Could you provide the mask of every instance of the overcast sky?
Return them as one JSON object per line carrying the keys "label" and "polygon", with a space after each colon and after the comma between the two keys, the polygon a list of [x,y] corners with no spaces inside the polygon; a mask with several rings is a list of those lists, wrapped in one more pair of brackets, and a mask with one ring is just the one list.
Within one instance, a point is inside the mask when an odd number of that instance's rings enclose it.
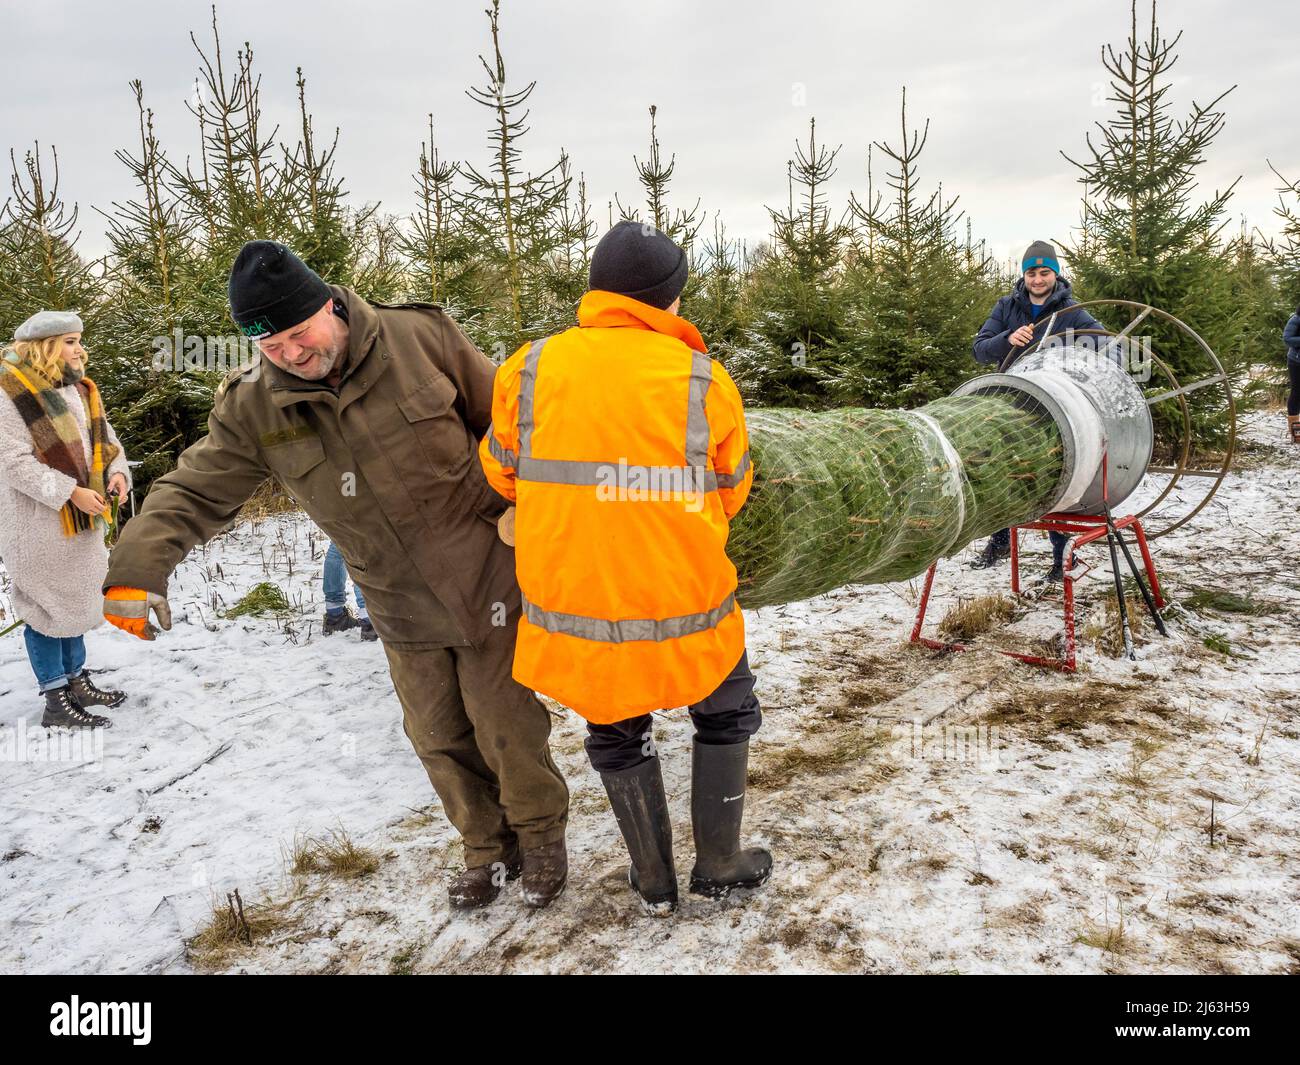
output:
{"label": "overcast sky", "polygon": [[[1017,254],[1034,238],[1064,238],[1078,221],[1080,185],[1059,150],[1080,154],[1090,124],[1108,117],[1100,50],[1127,36],[1129,1],[985,3],[927,0],[874,4],[844,0],[660,0],[653,4],[628,0],[504,0],[502,23],[508,74],[516,87],[536,79],[524,164],[540,170],[564,147],[585,174],[603,232],[607,199],[637,195],[632,155],[646,155],[649,104],[658,105],[661,146],[678,156],[672,200],[720,211],[732,234],[754,240],[767,235],[766,205],[785,201],[785,162],[813,115],[823,142],[843,146],[832,190],[837,208],[865,182],[866,147],[873,140],[899,141],[899,90],[907,85],[909,120],[931,128],[919,175],[928,189],[940,178],[999,258]],[[303,66],[318,131],[342,127],[337,164],[356,202],[379,201],[400,214],[413,206],[412,175],[430,111],[444,157],[486,162],[486,114],[463,90],[484,81],[477,54],[491,51],[484,0],[219,1],[218,15],[227,49],[251,40],[271,121],[294,122],[294,67]],[[141,78],[163,143],[178,162],[197,147],[197,128],[184,107],[198,66],[187,32],[208,38],[209,4],[195,0],[78,2],[0,0],[4,90],[0,95],[0,148],[58,145],[65,197],[82,205],[85,251],[103,250],[102,221],[91,209],[134,194],[113,149],[133,146],[137,135],[128,80]],[[1275,232],[1276,181],[1265,162],[1300,177],[1296,112],[1298,43],[1294,3],[1277,0],[1164,0],[1159,9],[1165,31],[1184,30],[1172,93],[1179,113],[1235,84],[1226,102],[1228,121],[1201,175],[1211,188],[1242,177],[1230,207],[1266,232]]]}

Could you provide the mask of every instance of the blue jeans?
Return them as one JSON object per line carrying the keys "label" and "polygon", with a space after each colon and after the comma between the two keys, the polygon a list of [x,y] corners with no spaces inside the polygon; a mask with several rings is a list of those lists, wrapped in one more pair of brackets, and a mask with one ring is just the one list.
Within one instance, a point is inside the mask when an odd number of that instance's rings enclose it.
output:
{"label": "blue jeans", "polygon": [[80,674],[84,666],[86,656],[84,636],[64,638],[52,637],[41,634],[28,625],[23,629],[28,656],[42,693],[65,686],[71,678]]}
{"label": "blue jeans", "polygon": [[[1049,529],[1049,536],[1053,550],[1054,564],[1062,564],[1064,551],[1069,538],[1065,535]],[[1006,528],[993,533],[990,537],[990,542],[998,544],[1001,549],[1009,551],[1010,543],[1010,529]]]}
{"label": "blue jeans", "polygon": [[[339,549],[331,542],[325,556],[324,565],[323,590],[327,611],[344,610],[346,606],[347,571],[345,562]],[[354,584],[354,595],[359,614],[363,617],[368,616],[363,595],[359,587]]]}

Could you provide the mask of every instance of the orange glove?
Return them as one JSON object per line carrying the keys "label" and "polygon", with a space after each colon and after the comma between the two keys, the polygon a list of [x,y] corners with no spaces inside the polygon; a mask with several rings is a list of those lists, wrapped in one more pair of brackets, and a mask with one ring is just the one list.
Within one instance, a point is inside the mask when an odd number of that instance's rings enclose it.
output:
{"label": "orange glove", "polygon": [[114,586],[108,589],[104,597],[103,613],[106,620],[111,624],[139,638],[152,641],[156,638],[157,630],[149,621],[149,610],[153,611],[162,630],[171,630],[171,616],[168,602],[164,597],[141,589]]}

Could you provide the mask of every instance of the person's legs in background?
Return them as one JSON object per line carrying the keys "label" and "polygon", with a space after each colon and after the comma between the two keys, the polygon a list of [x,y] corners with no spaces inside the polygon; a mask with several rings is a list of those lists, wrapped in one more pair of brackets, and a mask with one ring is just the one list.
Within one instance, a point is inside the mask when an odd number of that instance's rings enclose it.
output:
{"label": "person's legs in background", "polygon": [[364,596],[359,585],[353,582],[353,591],[358,613],[357,615],[360,632],[362,639],[371,641],[379,639],[369,617]]}
{"label": "person's legs in background", "polygon": [[331,540],[324,561],[323,590],[326,608],[322,632],[327,635],[357,627],[359,621],[347,611],[346,598],[347,569],[341,552]]}
{"label": "person's legs in background", "polygon": [[1063,579],[1063,556],[1069,537],[1065,534],[1054,531],[1049,531],[1049,536],[1053,552],[1053,560],[1051,569],[1047,577],[1048,581],[1059,581]]}
{"label": "person's legs in background", "polygon": [[981,569],[990,567],[1010,557],[1010,528],[1004,528],[992,534],[981,552],[970,564],[971,568]]}
{"label": "person's legs in background", "polygon": [[1288,369],[1290,388],[1287,405],[1288,427],[1291,441],[1296,444],[1300,444],[1300,360],[1296,360],[1288,356]]}

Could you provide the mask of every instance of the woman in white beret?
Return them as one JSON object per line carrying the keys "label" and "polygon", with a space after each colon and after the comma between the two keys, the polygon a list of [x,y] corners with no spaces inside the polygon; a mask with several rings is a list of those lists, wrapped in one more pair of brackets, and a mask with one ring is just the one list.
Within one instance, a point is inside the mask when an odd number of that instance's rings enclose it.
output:
{"label": "woman in white beret", "polygon": [[83,322],[72,312],[40,311],[17,328],[13,343],[0,353],[0,496],[0,555],[10,579],[10,594],[15,616],[25,621],[25,645],[45,703],[42,725],[52,727],[104,727],[110,719],[87,711],[88,706],[118,706],[125,693],[98,689],[85,672],[84,633],[102,623],[102,587],[107,568],[105,532],[109,511],[106,495],[126,496],[131,486],[126,456],[104,412],[99,390],[85,374],[86,353],[81,342]]}

